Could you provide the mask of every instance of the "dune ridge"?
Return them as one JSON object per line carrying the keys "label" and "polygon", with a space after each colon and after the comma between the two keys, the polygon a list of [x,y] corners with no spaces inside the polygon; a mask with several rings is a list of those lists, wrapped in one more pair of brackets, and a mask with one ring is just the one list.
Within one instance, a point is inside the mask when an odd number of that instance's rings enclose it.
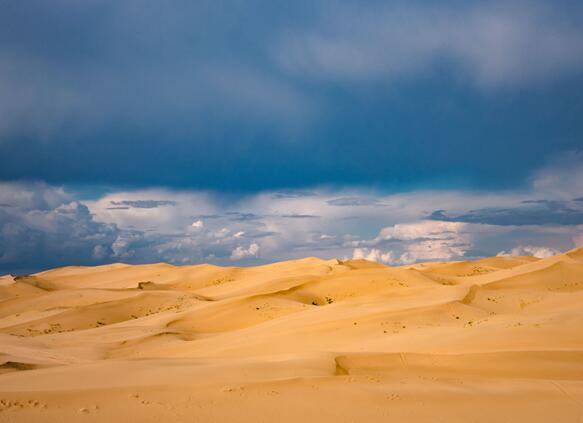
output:
{"label": "dune ridge", "polygon": [[115,264],[95,267],[64,267],[27,276],[0,276],[0,421],[20,422],[121,420],[150,421],[401,421],[537,421],[583,422],[583,248],[544,259],[529,257],[493,257],[475,261],[420,264],[392,267],[363,260],[325,260],[309,258],[249,268],[221,267],[211,265],[175,266],[163,263],[140,265]]}

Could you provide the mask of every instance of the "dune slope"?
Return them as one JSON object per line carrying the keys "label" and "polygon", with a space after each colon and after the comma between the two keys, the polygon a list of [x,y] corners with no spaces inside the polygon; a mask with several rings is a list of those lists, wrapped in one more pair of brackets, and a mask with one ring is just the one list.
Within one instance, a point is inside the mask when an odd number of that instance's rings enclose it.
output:
{"label": "dune slope", "polygon": [[473,262],[429,263],[400,267],[390,267],[361,260],[340,261],[309,258],[250,268],[224,268],[206,265],[176,267],[164,263],[135,266],[122,264],[94,267],[66,267],[32,275],[0,277],[0,422],[139,421],[215,422],[300,421],[490,422],[494,421],[583,422],[583,250],[576,250],[541,260],[530,257],[494,257]]}

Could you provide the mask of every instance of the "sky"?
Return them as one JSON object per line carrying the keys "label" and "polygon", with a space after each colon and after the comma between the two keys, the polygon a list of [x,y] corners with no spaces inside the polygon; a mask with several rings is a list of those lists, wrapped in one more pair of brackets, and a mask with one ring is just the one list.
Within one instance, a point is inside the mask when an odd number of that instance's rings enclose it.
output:
{"label": "sky", "polygon": [[0,16],[0,273],[22,274],[62,265],[96,265],[115,262],[193,264],[207,262],[236,267],[310,256],[326,258],[364,258],[394,265],[440,260],[462,260],[502,254],[548,256],[583,244],[583,4],[572,0],[476,1],[264,1],[42,0],[29,2],[3,1]]}

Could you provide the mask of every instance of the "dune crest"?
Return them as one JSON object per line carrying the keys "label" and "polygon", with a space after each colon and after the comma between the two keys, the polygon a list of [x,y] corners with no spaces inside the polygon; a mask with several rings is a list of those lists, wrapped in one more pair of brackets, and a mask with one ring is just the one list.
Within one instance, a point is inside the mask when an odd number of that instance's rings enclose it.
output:
{"label": "dune crest", "polygon": [[392,267],[362,260],[325,260],[310,258],[250,268],[222,267],[208,265],[174,266],[163,263],[136,266],[121,264],[93,267],[67,267],[25,276],[0,276],[0,421],[16,422],[133,420],[151,422],[167,419],[174,421],[446,421],[450,422],[535,421],[581,422],[583,408],[583,248],[544,259],[529,257],[494,257],[480,260]]}

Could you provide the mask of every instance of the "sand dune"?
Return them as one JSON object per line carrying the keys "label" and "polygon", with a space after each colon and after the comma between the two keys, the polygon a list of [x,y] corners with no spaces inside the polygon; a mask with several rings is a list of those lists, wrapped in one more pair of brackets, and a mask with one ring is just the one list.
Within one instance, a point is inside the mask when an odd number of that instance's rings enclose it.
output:
{"label": "sand dune", "polygon": [[208,265],[176,267],[165,263],[135,266],[119,264],[95,267],[65,267],[32,275],[0,277],[0,422],[130,421],[244,421],[324,421],[569,422],[583,422],[583,249],[544,259],[529,257],[494,257],[473,262],[427,263],[395,268],[361,260],[339,261],[310,258],[250,268],[225,268]]}

